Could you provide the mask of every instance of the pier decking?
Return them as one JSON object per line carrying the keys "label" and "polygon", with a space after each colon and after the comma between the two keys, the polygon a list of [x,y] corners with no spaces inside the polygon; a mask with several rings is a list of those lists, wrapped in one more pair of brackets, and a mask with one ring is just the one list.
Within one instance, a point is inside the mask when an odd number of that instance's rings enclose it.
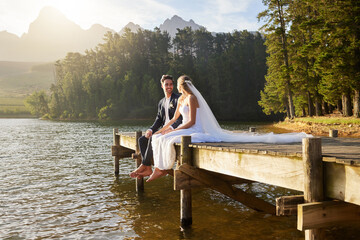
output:
{"label": "pier decking", "polygon": [[[188,143],[176,144],[178,164],[174,172],[174,188],[183,192],[186,196],[185,207],[181,210],[185,217],[180,220],[191,225],[191,188],[199,186],[210,187],[231,197],[256,210],[282,215],[298,214],[298,230],[305,230],[305,239],[321,238],[323,234],[321,228],[334,225],[340,221],[360,221],[360,139],[354,138],[336,138],[324,137],[303,140],[303,143],[280,144],[250,143]],[[276,208],[270,204],[238,189],[231,185],[242,182],[259,182],[304,192],[304,196],[288,196],[278,199]],[[115,173],[118,173],[119,161],[120,157],[129,157],[134,152],[133,158],[139,161],[138,148],[136,139],[141,136],[141,132],[133,133],[118,133],[118,129],[114,129],[114,145],[112,151],[115,162]],[[143,189],[142,179],[137,181],[137,190]],[[190,201],[190,207],[186,207],[186,201]]]}

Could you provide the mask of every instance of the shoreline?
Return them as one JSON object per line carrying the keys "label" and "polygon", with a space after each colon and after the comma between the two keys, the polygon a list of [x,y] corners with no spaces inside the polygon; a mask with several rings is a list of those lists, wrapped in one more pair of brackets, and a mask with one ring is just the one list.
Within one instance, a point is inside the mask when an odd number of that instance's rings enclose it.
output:
{"label": "shoreline", "polygon": [[[293,132],[303,132],[317,136],[329,136],[329,130],[338,130],[338,136],[341,137],[360,138],[360,124],[352,123],[339,123],[341,122],[333,123],[324,123],[311,121],[307,121],[300,119],[302,118],[298,118],[294,120],[285,119],[287,120],[272,124],[274,128],[280,129]],[[314,119],[325,118],[327,117],[315,117]]]}

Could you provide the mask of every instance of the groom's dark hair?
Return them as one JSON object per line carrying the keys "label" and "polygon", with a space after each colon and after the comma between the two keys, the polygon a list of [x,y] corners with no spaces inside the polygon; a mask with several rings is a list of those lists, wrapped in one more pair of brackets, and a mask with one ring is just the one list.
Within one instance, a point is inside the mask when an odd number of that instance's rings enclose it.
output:
{"label": "groom's dark hair", "polygon": [[169,79],[172,80],[173,84],[174,82],[173,77],[170,75],[162,75],[162,79],[161,77],[160,81],[162,84],[165,80]]}

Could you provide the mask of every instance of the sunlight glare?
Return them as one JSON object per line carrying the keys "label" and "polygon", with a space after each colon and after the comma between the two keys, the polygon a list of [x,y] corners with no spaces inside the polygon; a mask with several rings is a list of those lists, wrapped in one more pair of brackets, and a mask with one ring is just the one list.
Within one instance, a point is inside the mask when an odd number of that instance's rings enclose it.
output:
{"label": "sunlight glare", "polygon": [[97,11],[96,5],[93,1],[79,0],[73,1],[75,0],[52,0],[47,2],[48,5],[54,7],[64,14],[69,20],[73,21],[77,24],[78,24],[83,28],[87,29],[91,27],[91,25],[95,23],[93,20],[96,18],[95,15]]}

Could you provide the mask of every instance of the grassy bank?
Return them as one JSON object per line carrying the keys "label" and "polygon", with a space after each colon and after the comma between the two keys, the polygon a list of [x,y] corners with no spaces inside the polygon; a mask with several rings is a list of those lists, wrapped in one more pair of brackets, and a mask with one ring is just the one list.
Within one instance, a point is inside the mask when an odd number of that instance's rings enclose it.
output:
{"label": "grassy bank", "polygon": [[24,104],[25,97],[0,97],[0,118],[26,118],[33,117],[30,113],[26,108]]}
{"label": "grassy bank", "polygon": [[286,119],[285,121],[274,124],[274,127],[296,132],[304,132],[315,135],[322,136],[326,136],[329,134],[329,130],[333,129],[338,130],[340,137],[355,137],[360,138],[360,119],[352,117],[342,117],[338,115],[334,116],[333,114],[328,116],[316,117],[312,117],[296,118],[292,120]]}

